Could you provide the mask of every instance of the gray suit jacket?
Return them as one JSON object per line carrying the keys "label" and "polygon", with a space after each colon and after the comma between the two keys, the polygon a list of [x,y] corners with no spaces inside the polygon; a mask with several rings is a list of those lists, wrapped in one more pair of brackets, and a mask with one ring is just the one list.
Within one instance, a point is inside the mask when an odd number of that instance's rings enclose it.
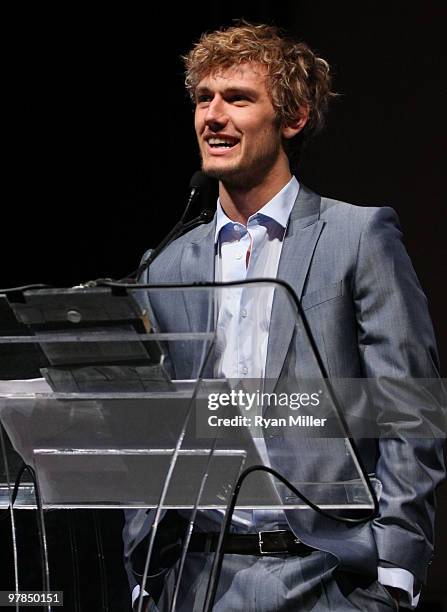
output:
{"label": "gray suit jacket", "polygon": [[[402,242],[397,217],[391,208],[360,207],[321,197],[301,185],[290,219],[279,264],[278,277],[289,283],[300,299],[319,350],[331,378],[372,378],[393,377],[434,378],[439,376],[435,341],[425,298]],[[292,530],[306,543],[337,555],[343,568],[375,576],[379,559],[410,571],[423,583],[433,550],[434,490],[444,476],[441,440],[407,439],[402,435],[394,439],[359,439],[358,446],[368,472],[376,475],[383,487],[380,503],[380,515],[371,523],[360,526],[348,526],[321,517],[312,512],[287,511],[287,517]],[[214,222],[196,228],[172,243],[154,262],[142,280],[153,284],[209,282],[214,280]],[[293,375],[299,378],[319,377],[302,330],[277,295],[273,304],[265,377],[272,379]],[[196,330],[206,323],[207,303],[180,301],[171,304],[151,303],[161,330],[190,327]],[[272,465],[289,478],[296,476],[295,466],[302,465],[307,449],[279,438],[265,439]],[[174,343],[171,358],[174,378],[188,378],[196,370],[200,351],[188,350],[180,343]],[[342,472],[346,456],[343,449],[334,446],[333,463],[318,463],[318,469],[336,476]],[[434,407],[421,406],[421,414],[429,410]]]}

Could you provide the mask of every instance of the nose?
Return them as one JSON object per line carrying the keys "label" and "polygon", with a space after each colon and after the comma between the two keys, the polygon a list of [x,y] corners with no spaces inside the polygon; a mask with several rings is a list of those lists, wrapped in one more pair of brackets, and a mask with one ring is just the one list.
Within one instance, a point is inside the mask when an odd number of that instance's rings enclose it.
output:
{"label": "nose", "polygon": [[213,131],[219,131],[228,121],[228,117],[226,113],[224,100],[216,95],[209,103],[205,117],[205,122],[206,126]]}

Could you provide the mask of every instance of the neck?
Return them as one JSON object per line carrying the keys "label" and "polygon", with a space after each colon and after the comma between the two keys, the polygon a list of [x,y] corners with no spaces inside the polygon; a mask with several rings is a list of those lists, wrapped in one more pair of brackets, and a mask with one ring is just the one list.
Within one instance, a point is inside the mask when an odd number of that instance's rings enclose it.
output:
{"label": "neck", "polygon": [[259,183],[246,186],[237,186],[224,182],[220,181],[219,186],[219,196],[222,207],[228,217],[233,221],[246,225],[249,217],[257,212],[275,196],[289,182],[292,177],[288,166],[281,171],[274,171],[266,177]]}

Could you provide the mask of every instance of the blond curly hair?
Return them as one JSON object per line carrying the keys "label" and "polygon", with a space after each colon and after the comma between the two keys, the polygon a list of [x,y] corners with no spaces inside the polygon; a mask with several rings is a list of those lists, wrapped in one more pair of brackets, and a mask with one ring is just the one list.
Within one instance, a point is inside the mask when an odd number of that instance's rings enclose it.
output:
{"label": "blond curly hair", "polygon": [[325,60],[315,55],[306,43],[293,40],[275,26],[262,24],[252,24],[242,20],[237,25],[204,34],[187,55],[183,57],[186,70],[185,84],[193,102],[195,102],[195,91],[198,84],[202,79],[210,74],[248,62],[257,62],[267,67],[267,87],[280,124],[289,126],[299,117],[302,108],[308,108],[309,118],[301,136],[307,137],[321,130],[324,124],[330,99],[336,95],[331,89],[331,78],[329,65]]}

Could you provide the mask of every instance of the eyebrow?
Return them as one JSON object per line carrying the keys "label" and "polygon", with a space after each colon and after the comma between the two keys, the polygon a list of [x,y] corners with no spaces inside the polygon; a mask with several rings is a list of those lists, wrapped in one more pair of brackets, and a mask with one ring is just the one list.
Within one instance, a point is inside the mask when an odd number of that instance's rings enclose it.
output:
{"label": "eyebrow", "polygon": [[[225,88],[220,92],[225,95],[240,94],[246,95],[249,97],[256,97],[260,94],[258,91],[249,87],[243,86],[230,86]],[[196,96],[209,93],[213,93],[212,88],[205,86],[198,86],[195,93]]]}

